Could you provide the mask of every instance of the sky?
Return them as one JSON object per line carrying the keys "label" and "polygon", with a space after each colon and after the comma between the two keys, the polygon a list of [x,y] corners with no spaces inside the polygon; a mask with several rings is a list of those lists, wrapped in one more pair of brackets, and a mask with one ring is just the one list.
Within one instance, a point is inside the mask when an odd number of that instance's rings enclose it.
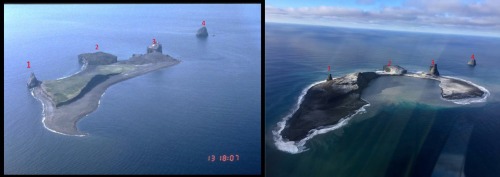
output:
{"label": "sky", "polygon": [[334,26],[356,28],[376,29],[402,31],[435,33],[458,34],[500,37],[500,0],[317,0],[313,1],[309,0],[266,0],[265,5],[265,22],[302,24],[309,25]]}

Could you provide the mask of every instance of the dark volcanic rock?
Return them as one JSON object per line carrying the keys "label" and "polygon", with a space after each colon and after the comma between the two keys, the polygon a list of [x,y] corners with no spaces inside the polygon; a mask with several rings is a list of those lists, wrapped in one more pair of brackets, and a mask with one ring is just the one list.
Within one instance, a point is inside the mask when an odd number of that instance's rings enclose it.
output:
{"label": "dark volcanic rock", "polygon": [[429,74],[435,76],[439,76],[439,72],[438,69],[437,64],[432,65],[430,67]]}
{"label": "dark volcanic rock", "polygon": [[402,67],[398,65],[391,65],[393,66],[384,65],[383,68],[384,71],[391,74],[401,75],[407,73],[407,70]]}
{"label": "dark volcanic rock", "polygon": [[151,53],[155,52],[162,53],[162,45],[158,43],[159,44],[153,44],[149,46],[148,45],[147,52],[147,53]]}
{"label": "dark volcanic rock", "polygon": [[107,65],[112,64],[117,62],[117,56],[110,54],[102,52],[96,52],[94,53],[86,53],[78,55],[79,61],[81,63],[88,63],[88,65]]}
{"label": "dark volcanic rock", "polygon": [[37,86],[41,84],[41,81],[37,80],[37,79],[34,74],[33,72],[32,72],[27,84],[27,87],[30,89]]}
{"label": "dark volcanic rock", "polygon": [[206,27],[204,26],[200,28],[197,32],[196,36],[199,37],[204,38],[208,37],[208,32]]}
{"label": "dark volcanic rock", "polygon": [[373,72],[365,72],[361,73],[354,73],[315,85],[308,90],[298,110],[292,115],[285,128],[281,133],[284,138],[293,141],[297,141],[306,137],[310,130],[338,123],[340,119],[354,114],[358,109],[367,104],[368,103],[360,99],[361,91],[367,86],[370,81],[380,76]]}
{"label": "dark volcanic rock", "polygon": [[468,63],[468,65],[473,66],[477,65],[476,64],[476,61],[474,60],[470,60]]}
{"label": "dark volcanic rock", "polygon": [[333,75],[329,74],[326,80],[327,81],[328,81],[332,80],[332,76]]}

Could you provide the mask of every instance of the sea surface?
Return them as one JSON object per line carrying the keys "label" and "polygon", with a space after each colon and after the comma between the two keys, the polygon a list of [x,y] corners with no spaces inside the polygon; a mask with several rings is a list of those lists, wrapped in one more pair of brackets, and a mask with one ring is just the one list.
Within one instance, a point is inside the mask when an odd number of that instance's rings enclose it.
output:
{"label": "sea surface", "polygon": [[[330,176],[341,177],[359,177],[398,176],[427,177],[457,176],[477,177],[498,176],[500,172],[500,49],[500,38],[402,32],[272,23],[265,23],[265,140],[266,175],[274,177]],[[393,65],[399,65],[411,72],[427,72],[433,58],[441,75],[464,79],[487,89],[490,94],[485,101],[467,104],[458,104],[442,99],[438,81],[407,77],[381,77],[372,81],[361,97],[371,103],[354,116],[345,120],[342,124],[320,131],[303,144],[283,143],[276,134],[289,115],[295,111],[300,98],[311,85],[327,78],[327,69],[330,64],[333,77],[339,77],[352,72],[381,70],[390,58]],[[467,63],[474,52],[477,62],[477,67],[469,67]]]}
{"label": "sea surface", "polygon": [[[153,5],[4,5],[4,52],[4,174],[261,174],[261,28],[260,5]],[[118,56],[118,60],[126,60],[134,54],[144,54],[154,38],[163,45],[163,53],[181,60],[180,64],[159,70],[118,83],[110,87],[101,98],[99,108],[77,123],[78,129],[89,135],[82,137],[60,135],[45,129],[42,123],[42,104],[30,94],[26,86],[30,73],[34,72],[39,80],[52,80],[68,76],[81,69],[76,56],[82,53],[96,52],[95,45],[99,44],[99,50]],[[204,19],[210,36],[205,40],[200,40],[194,36]],[[239,155],[239,160],[209,162],[209,155],[215,155],[218,160],[220,155]],[[26,68],[29,60],[31,68]]]}

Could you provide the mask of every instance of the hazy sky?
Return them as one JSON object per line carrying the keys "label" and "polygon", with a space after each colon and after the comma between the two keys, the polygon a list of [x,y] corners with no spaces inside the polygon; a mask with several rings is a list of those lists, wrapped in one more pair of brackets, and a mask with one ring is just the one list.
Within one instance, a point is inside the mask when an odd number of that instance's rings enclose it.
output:
{"label": "hazy sky", "polygon": [[313,1],[307,0],[266,0],[265,7],[265,22],[274,22],[334,26],[377,29],[396,30],[422,32],[444,33],[478,35],[495,36],[500,37],[500,0],[317,0]]}

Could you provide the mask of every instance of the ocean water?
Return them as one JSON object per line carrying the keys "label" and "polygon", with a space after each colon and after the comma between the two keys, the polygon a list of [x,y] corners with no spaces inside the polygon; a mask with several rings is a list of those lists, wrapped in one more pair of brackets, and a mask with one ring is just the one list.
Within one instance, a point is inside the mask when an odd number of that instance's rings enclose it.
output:
{"label": "ocean water", "polygon": [[[266,175],[275,177],[304,176],[368,177],[387,176],[412,176],[417,177],[436,176],[498,176],[500,172],[500,144],[498,137],[500,130],[500,63],[499,38],[371,30],[272,23],[265,23],[265,119]],[[352,72],[380,70],[392,58],[392,64],[404,67],[411,72],[428,71],[432,58],[436,61],[441,75],[460,78],[481,86],[488,90],[490,94],[483,103],[457,104],[440,98],[439,82],[408,77],[382,77],[372,81],[361,97],[370,103],[358,114],[345,120],[342,124],[320,132],[300,146],[280,143],[273,133],[279,130],[281,122],[295,110],[300,98],[311,84],[326,79],[328,64],[332,69],[332,77],[339,77]],[[473,52],[479,65],[473,68],[466,65]]]}
{"label": "ocean water", "polygon": [[[4,96],[4,174],[261,174],[261,28],[260,5],[158,5],[4,5],[4,46]],[[163,53],[181,60],[180,64],[121,82],[110,87],[101,98],[99,108],[78,122],[77,126],[79,130],[90,135],[84,137],[66,136],[47,131],[42,124],[42,104],[30,95],[26,85],[30,73],[34,71],[38,80],[51,80],[71,75],[80,69],[77,59],[78,54],[96,51],[94,45],[99,44],[99,50],[118,56],[118,60],[126,60],[134,54],[144,54],[154,38],[163,45]],[[196,30],[201,27],[201,21],[205,19],[210,37],[201,41],[195,37]],[[209,155],[239,155],[238,161],[208,161]],[[29,60],[31,68],[26,68]]]}

